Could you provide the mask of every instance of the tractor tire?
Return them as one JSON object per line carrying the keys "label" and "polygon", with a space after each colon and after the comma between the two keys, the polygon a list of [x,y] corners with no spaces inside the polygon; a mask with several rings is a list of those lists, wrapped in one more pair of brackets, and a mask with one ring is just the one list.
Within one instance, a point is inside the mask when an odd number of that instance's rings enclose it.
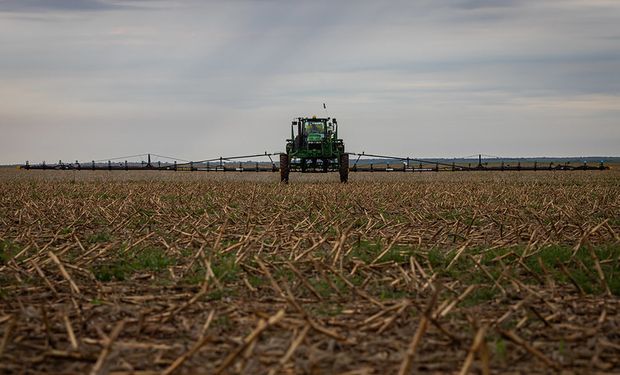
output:
{"label": "tractor tire", "polygon": [[283,153],[281,154],[280,155],[280,172],[281,182],[285,183],[289,183],[289,179],[290,167],[288,154]]}
{"label": "tractor tire", "polygon": [[340,179],[341,183],[347,183],[348,181],[349,169],[349,154],[345,153],[344,153],[340,155],[339,162],[339,167]]}

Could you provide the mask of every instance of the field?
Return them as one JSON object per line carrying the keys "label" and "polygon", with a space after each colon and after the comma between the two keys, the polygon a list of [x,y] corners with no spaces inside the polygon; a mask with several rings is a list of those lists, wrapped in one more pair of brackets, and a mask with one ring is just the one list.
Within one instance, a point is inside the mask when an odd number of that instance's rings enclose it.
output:
{"label": "field", "polygon": [[0,373],[43,373],[144,374],[156,373],[337,374],[481,373],[620,372],[620,173],[616,171],[572,172],[455,172],[415,174],[353,173],[349,185],[338,184],[336,175],[291,175],[291,185],[279,185],[277,173],[246,173],[17,171],[0,169]]}

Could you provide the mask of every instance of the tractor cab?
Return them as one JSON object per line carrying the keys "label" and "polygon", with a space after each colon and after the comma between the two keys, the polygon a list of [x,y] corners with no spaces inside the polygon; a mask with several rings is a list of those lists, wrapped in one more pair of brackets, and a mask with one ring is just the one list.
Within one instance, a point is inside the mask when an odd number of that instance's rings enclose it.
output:
{"label": "tractor cab", "polygon": [[315,116],[310,118],[298,118],[292,122],[291,135],[292,143],[291,148],[297,151],[305,149],[308,150],[319,150],[323,148],[322,143],[329,142],[336,140],[336,133],[337,124],[336,119],[326,118],[318,118]]}
{"label": "tractor cab", "polygon": [[315,118],[311,119],[306,119],[302,120],[302,128],[303,132],[308,138],[308,142],[319,142],[323,140],[327,135],[327,129],[332,126],[330,122],[328,126],[325,119],[318,119]]}
{"label": "tractor cab", "polygon": [[302,132],[303,138],[309,149],[320,149],[322,145],[320,145],[327,136],[327,121],[324,119],[318,119],[315,118],[311,119],[303,119],[301,129],[302,127]]}

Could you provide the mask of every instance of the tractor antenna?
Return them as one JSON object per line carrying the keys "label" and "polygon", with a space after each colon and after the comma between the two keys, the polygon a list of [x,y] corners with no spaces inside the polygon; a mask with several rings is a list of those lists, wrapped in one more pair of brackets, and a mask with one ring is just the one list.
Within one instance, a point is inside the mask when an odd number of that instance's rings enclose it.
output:
{"label": "tractor antenna", "polygon": [[328,115],[327,106],[326,108],[326,103],[323,103],[323,107],[325,111],[326,117],[330,117]]}

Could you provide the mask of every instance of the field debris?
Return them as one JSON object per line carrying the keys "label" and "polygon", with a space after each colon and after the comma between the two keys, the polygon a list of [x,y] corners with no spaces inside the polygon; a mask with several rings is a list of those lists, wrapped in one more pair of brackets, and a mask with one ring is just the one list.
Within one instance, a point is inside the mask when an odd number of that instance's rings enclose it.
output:
{"label": "field debris", "polygon": [[126,172],[122,177],[101,172],[68,172],[0,170],[0,373],[178,374],[193,373],[227,374],[248,373],[283,374],[483,373],[620,372],[620,174],[616,172],[523,172],[448,174],[355,174],[346,185],[325,177],[304,176],[287,185],[277,183],[278,176],[215,175]]}

